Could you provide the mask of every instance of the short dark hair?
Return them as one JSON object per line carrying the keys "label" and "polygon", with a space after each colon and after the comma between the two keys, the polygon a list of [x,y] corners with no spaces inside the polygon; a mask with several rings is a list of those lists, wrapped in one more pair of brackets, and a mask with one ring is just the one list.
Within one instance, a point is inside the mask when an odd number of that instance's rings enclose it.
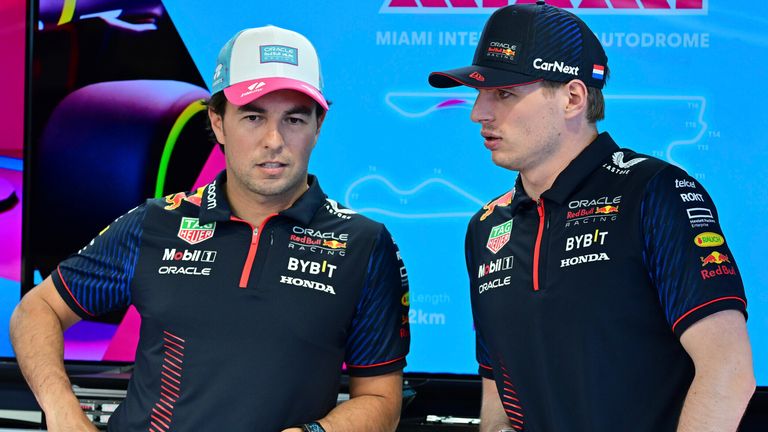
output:
{"label": "short dark hair", "polygon": [[[605,118],[605,102],[602,90],[594,87],[587,87],[588,92],[587,99],[587,109],[586,118],[591,123],[595,123]],[[556,89],[565,85],[567,83],[547,80],[543,80],[542,83],[543,88],[548,89]],[[604,78],[607,81],[610,75],[610,70],[606,64]]]}
{"label": "short dark hair", "polygon": [[[223,91],[219,91],[210,96],[208,99],[203,101],[204,105],[216,114],[223,117],[226,109],[227,101]],[[217,140],[212,128],[209,117],[206,117],[206,128],[209,134],[210,139],[215,143],[219,145],[223,153],[224,149]],[[325,110],[319,103],[315,101],[315,115],[318,120]],[[327,101],[329,108],[332,102]]]}

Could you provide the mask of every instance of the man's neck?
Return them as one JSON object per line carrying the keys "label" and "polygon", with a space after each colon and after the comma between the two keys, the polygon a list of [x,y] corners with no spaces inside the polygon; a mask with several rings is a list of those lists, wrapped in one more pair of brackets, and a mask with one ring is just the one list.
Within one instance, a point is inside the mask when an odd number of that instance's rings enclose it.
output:
{"label": "man's neck", "polygon": [[308,189],[308,185],[306,181],[302,183],[303,187],[297,189],[289,193],[272,196],[266,196],[257,194],[250,191],[242,185],[235,185],[228,180],[224,188],[233,215],[238,218],[248,222],[255,227],[260,226],[265,219],[271,215],[276,214],[291,207],[302,194]]}
{"label": "man's neck", "polygon": [[596,129],[590,129],[581,134],[569,138],[556,154],[551,156],[548,160],[533,169],[520,172],[522,183],[526,192],[534,201],[538,201],[542,193],[550,189],[557,178],[564,169],[590,144],[595,140],[598,135]]}

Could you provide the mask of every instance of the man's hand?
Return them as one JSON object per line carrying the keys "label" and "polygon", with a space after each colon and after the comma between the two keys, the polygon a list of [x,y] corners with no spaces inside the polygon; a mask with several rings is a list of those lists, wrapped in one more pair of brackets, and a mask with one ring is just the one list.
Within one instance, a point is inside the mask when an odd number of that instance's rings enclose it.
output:
{"label": "man's hand", "polygon": [[496,384],[493,380],[482,378],[482,394],[481,415],[480,432],[495,432],[507,429],[512,429],[511,425],[505,412],[497,389]]}
{"label": "man's hand", "polygon": [[[337,405],[325,418],[316,421],[328,432],[357,432],[361,431],[378,432],[394,432],[399,421],[402,396],[402,372],[398,371],[383,375],[371,377],[350,377],[350,400]],[[301,428],[288,428],[282,432],[301,432]]]}
{"label": "man's hand", "polygon": [[49,431],[56,432],[85,431],[94,432],[98,430],[90,423],[80,407],[79,402],[73,392],[63,364],[63,331],[80,319],[66,304],[57,291],[50,277],[24,296],[11,317],[10,326],[11,341],[21,370],[37,400],[45,413]]}

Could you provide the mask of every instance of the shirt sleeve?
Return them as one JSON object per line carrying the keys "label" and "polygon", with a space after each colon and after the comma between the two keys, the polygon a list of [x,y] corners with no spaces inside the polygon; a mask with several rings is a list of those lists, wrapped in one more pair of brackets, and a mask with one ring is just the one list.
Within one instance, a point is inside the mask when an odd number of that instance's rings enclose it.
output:
{"label": "shirt sleeve", "polygon": [[397,247],[386,228],[382,227],[369,259],[367,275],[347,342],[345,361],[351,376],[376,376],[399,370],[406,366],[405,357],[409,350],[410,343],[409,314],[409,285],[406,270]]}
{"label": "shirt sleeve", "polygon": [[145,209],[143,205],[134,209],[117,219],[81,250],[60,263],[51,275],[54,285],[68,306],[83,319],[93,318],[110,312],[126,308],[131,302],[130,286],[138,256],[140,238],[142,230],[141,226],[145,215]]}
{"label": "shirt sleeve", "polygon": [[739,310],[746,316],[746,301],[742,280],[733,255],[725,239],[713,201],[701,184],[677,167],[669,166],[657,174],[648,184],[641,208],[642,227],[644,239],[644,257],[650,276],[658,291],[659,298],[669,324],[678,337],[695,322],[716,312],[729,309]]}
{"label": "shirt sleeve", "polygon": [[[493,370],[487,346],[475,321],[474,323],[476,352],[476,359],[478,363],[478,374],[484,378],[493,379]],[[473,242],[471,235],[473,224],[470,222],[465,238],[465,260],[470,283],[470,291],[473,291],[472,285],[473,271],[476,267],[473,258]],[[475,313],[474,306],[472,309],[474,318]],[[474,295],[469,297],[474,299]]]}

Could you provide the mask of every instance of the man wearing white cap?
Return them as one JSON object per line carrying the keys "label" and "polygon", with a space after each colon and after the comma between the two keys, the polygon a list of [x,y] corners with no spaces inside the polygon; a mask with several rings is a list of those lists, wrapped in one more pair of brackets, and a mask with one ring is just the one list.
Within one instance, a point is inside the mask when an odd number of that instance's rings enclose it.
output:
{"label": "man wearing white cap", "polygon": [[[309,41],[298,33],[269,26],[240,31],[222,48],[214,76],[209,111],[211,128],[226,155],[226,169],[211,183],[192,192],[149,200],[115,221],[81,251],[61,263],[50,277],[24,297],[11,320],[12,338],[22,370],[46,414],[50,431],[94,430],[78,406],[62,364],[61,331],[79,320],[134,305],[143,319],[135,367],[126,398],[109,421],[109,431],[357,431],[393,431],[397,425],[401,401],[402,371],[409,345],[407,276],[398,250],[385,227],[328,199],[307,167],[329,105],[322,94],[318,56]],[[350,400],[336,406],[342,364],[350,374]]]}

